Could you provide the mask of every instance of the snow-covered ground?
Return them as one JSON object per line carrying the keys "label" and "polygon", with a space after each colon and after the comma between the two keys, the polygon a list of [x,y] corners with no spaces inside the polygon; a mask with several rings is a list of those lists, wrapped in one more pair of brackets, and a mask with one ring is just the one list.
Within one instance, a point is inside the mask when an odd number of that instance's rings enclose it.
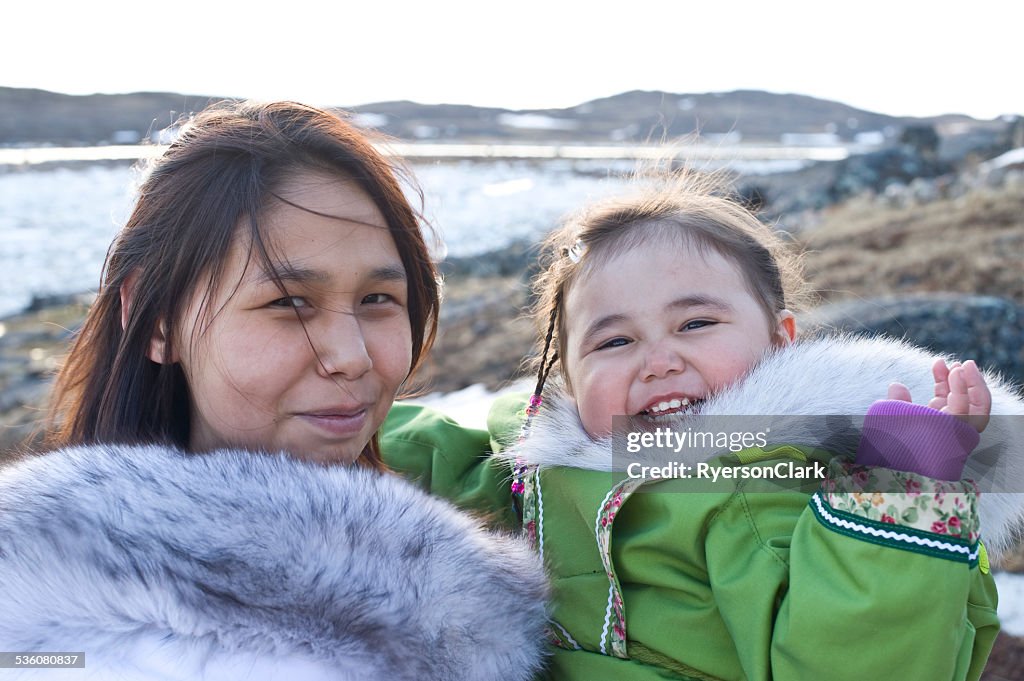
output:
{"label": "snow-covered ground", "polygon": [[531,393],[534,388],[534,380],[525,378],[493,392],[489,391],[481,384],[473,385],[458,391],[444,394],[434,393],[405,401],[429,406],[442,412],[464,426],[486,430],[486,419],[490,406],[497,397],[509,393]]}
{"label": "snow-covered ground", "polygon": [[999,606],[998,610],[1001,624],[1004,631],[1009,634],[1016,636],[1024,636],[1024,574],[999,572],[995,574],[997,586],[999,593]]}

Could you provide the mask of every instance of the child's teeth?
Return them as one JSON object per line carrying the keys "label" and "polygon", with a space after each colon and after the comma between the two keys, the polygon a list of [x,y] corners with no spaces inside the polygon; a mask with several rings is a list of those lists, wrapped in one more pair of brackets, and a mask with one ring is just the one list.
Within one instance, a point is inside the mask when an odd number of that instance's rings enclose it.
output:
{"label": "child's teeth", "polygon": [[674,410],[687,409],[693,404],[689,398],[683,397],[661,402],[650,406],[643,414],[647,415],[650,419],[657,421],[666,421],[672,418],[677,412]]}
{"label": "child's teeth", "polygon": [[654,405],[649,408],[649,411],[653,413],[658,413],[666,411],[670,409],[677,409],[688,406],[690,403],[690,399],[683,397],[685,398],[676,398],[669,401],[664,401]]}

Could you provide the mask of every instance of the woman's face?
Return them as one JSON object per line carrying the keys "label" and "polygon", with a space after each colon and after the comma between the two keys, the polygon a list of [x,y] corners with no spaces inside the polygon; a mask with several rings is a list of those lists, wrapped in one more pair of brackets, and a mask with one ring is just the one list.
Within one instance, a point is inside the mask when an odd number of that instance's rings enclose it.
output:
{"label": "woman's face", "polygon": [[410,369],[412,348],[406,273],[383,216],[363,190],[342,177],[311,171],[298,171],[276,193],[289,203],[278,201],[260,217],[268,240],[267,249],[287,292],[283,293],[256,257],[247,228],[241,227],[227,259],[221,283],[215,291],[197,290],[183,318],[177,343],[178,356],[191,392],[191,450],[203,451],[226,446],[287,452],[300,458],[327,463],[355,461],[382,423]]}

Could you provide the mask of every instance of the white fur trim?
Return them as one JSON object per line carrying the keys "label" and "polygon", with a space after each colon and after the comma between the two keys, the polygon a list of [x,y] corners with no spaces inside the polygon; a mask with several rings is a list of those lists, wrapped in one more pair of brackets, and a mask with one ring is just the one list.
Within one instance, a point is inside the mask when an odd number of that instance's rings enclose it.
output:
{"label": "white fur trim", "polygon": [[160,447],[93,446],[68,449],[21,462],[0,471],[0,650],[85,650],[88,678],[175,679],[529,679],[539,667],[544,640],[546,584],[539,560],[523,541],[482,531],[477,522],[397,477],[349,467],[324,467],[274,455],[227,451],[195,456]]}

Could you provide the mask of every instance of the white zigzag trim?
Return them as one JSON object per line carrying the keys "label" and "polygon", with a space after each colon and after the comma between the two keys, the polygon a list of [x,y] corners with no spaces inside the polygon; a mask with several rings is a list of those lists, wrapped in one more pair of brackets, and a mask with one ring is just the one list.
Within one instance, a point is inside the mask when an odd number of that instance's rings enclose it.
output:
{"label": "white zigzag trim", "polygon": [[573,644],[575,650],[579,650],[582,648],[569,633],[557,622],[553,620],[550,620],[550,623],[554,625],[568,641],[572,646]]}
{"label": "white zigzag trim", "polygon": [[610,618],[613,605],[614,593],[614,585],[610,585],[609,590],[609,595],[604,624],[602,631],[602,635],[600,647],[603,655],[608,655],[606,644],[606,640],[610,637]]}
{"label": "white zigzag trim", "polygon": [[542,562],[544,558],[543,516],[543,500],[541,491],[540,468],[536,467],[534,472],[535,476],[535,482],[538,501],[537,527],[538,547],[538,551]]}
{"label": "white zigzag trim", "polygon": [[819,493],[815,493],[812,498],[821,516],[831,524],[860,533],[891,540],[933,548],[956,554],[966,555],[970,561],[976,560],[980,550],[980,542],[972,552],[968,546],[955,545],[947,542],[869,526],[844,519],[833,515],[827,510]]}
{"label": "white zigzag trim", "polygon": [[[606,644],[606,639],[609,638],[610,624],[610,619],[613,605],[614,593],[614,583],[610,583],[608,603],[606,609],[606,613],[600,641],[600,646],[602,654],[608,655]],[[600,542],[600,527],[601,515],[606,503],[609,501],[615,491],[615,487],[613,487],[600,503],[595,523],[595,539],[597,543],[599,555],[602,555],[602,564],[603,560],[602,548]]]}

